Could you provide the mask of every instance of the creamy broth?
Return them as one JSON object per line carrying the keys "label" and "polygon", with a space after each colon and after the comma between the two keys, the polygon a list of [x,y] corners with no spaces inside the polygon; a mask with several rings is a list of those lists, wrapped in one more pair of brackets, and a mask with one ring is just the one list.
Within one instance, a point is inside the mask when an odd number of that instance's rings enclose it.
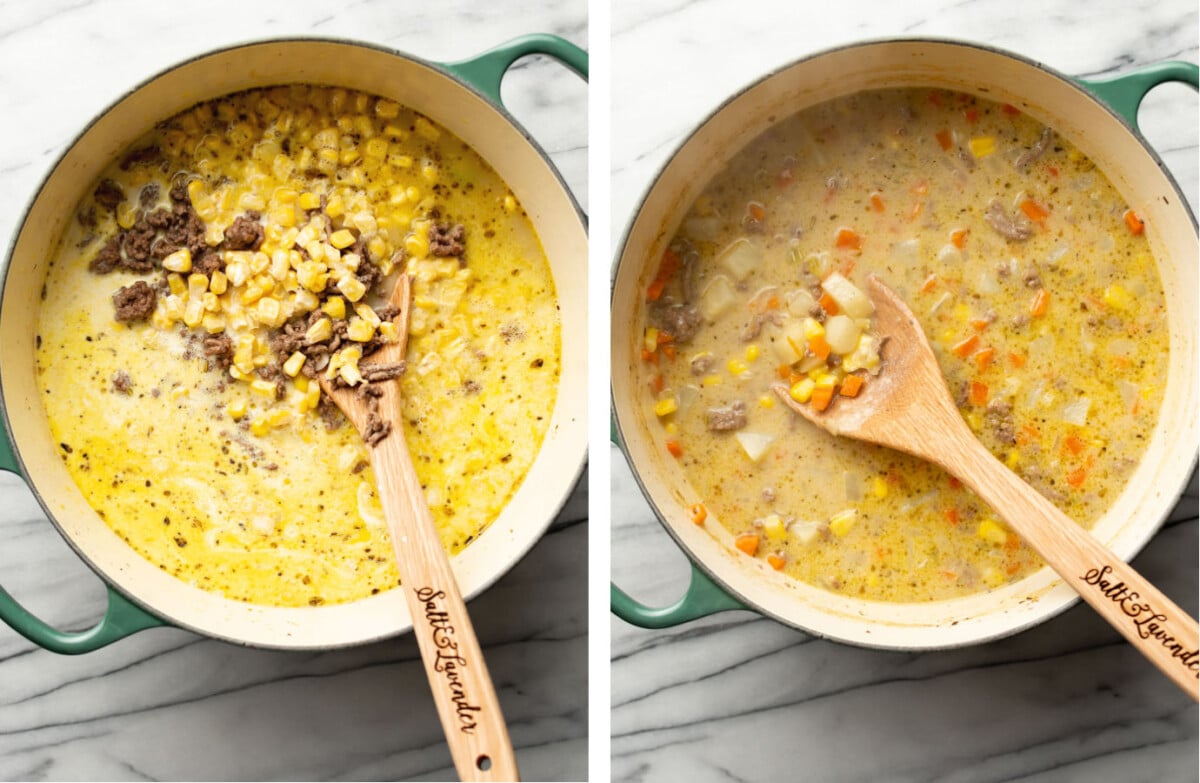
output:
{"label": "creamy broth", "polygon": [[[813,364],[812,323],[829,326],[838,306],[821,296],[831,275],[843,275],[861,289],[872,271],[907,300],[930,340],[966,423],[995,455],[1085,527],[1095,523],[1122,490],[1155,425],[1167,372],[1168,338],[1163,290],[1140,220],[1092,162],[1064,139],[1015,108],[948,91],[915,89],[865,92],[821,104],[780,122],[737,154],[691,207],[648,287],[640,376],[646,417],[690,480],[697,524],[724,526],[743,551],[800,580],[847,595],[898,602],[953,598],[1023,578],[1041,563],[972,493],[940,470],[898,452],[832,437],[793,414],[769,390],[783,379],[801,397],[826,370]],[[834,371],[872,383],[871,370]],[[835,395],[833,405],[853,404]]]}
{"label": "creamy broth", "polygon": [[[271,347],[286,325],[329,320],[345,337],[321,370],[352,379],[371,359],[341,354],[390,337],[371,305],[381,302],[401,269],[413,276],[414,295],[399,432],[406,440],[445,548],[452,553],[465,547],[498,515],[526,474],[545,435],[561,369],[559,317],[551,271],[529,219],[497,174],[466,145],[425,117],[383,99],[340,89],[296,85],[247,92],[197,106],[158,126],[105,171],[50,264],[38,325],[37,373],[50,428],[66,465],[90,505],[133,549],[178,578],[241,601],[289,607],[351,601],[394,587],[399,579],[364,443],[339,413],[327,411],[312,369],[322,356]],[[157,210],[193,213],[205,231],[183,270],[181,256],[164,248],[138,269],[128,268],[132,238]],[[139,281],[157,287],[152,313],[128,322],[115,321],[113,295]],[[115,236],[122,260],[109,265],[95,263]],[[232,238],[258,225],[260,246],[250,249]],[[206,339],[228,337],[227,352],[210,353]]]}

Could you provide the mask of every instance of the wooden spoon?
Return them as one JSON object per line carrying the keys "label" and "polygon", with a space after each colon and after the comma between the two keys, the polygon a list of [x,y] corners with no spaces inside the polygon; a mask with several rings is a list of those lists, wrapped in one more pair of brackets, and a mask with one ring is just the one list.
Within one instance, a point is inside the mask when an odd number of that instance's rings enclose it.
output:
{"label": "wooden spoon", "polygon": [[[376,412],[370,398],[361,395],[356,387],[336,387],[322,375],[319,384],[366,440],[385,518],[388,524],[417,641],[455,767],[462,780],[479,781],[518,780],[518,769],[505,721],[476,636],[416,474],[401,428],[401,393],[398,379],[370,384],[378,392]],[[395,319],[399,339],[379,349],[362,363],[362,368],[379,367],[405,360],[411,296],[411,280],[402,273],[388,301],[400,310]],[[390,423],[390,431],[371,444],[370,434],[379,430],[382,422]]]}
{"label": "wooden spoon", "polygon": [[856,398],[838,398],[823,412],[792,400],[784,383],[773,386],[778,396],[796,412],[831,433],[887,446],[935,463],[964,482],[1009,524],[1071,587],[1157,667],[1195,700],[1200,696],[1200,660],[1197,622],[999,461],[974,437],[953,401],[934,354],[916,318],[895,293],[872,276],[867,280],[885,353],[883,371],[864,385]]}

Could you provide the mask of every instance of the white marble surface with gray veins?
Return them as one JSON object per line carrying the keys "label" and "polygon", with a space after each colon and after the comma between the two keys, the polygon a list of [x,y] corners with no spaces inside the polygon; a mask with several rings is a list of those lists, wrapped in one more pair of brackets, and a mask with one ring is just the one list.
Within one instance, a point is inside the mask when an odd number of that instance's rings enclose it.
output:
{"label": "white marble surface with gray veins", "polygon": [[[1078,605],[1057,618],[1010,639],[957,651],[907,654],[860,649],[821,640],[746,611],[729,612],[664,631],[641,630],[612,617],[612,777],[621,781],[1028,781],[1195,781],[1198,776],[1196,707],[1089,609]],[[1164,59],[1197,60],[1197,5],[1191,0],[1016,3],[1006,0],[754,4],[698,1],[619,3],[613,12],[612,237],[615,244],[657,170],[689,131],[728,96],[770,70],[810,53],[852,41],[901,35],[964,38],[1018,52],[1070,75],[1114,74]],[[648,604],[665,605],[680,596],[688,579],[688,563],[646,505],[618,450],[613,449],[612,556],[614,582]],[[1140,111],[1141,128],[1178,181],[1194,212],[1198,201],[1197,95],[1190,87],[1174,84],[1153,90]],[[1135,560],[1135,566],[1194,616],[1197,609],[1197,487],[1195,477],[1163,530]]]}
{"label": "white marble surface with gray veins", "polygon": [[[71,658],[45,652],[0,624],[0,780],[195,779],[452,779],[454,774],[411,635],[354,649],[329,652],[289,653],[246,649],[172,629],[152,629],[91,654]],[[11,0],[0,3],[0,238],[6,248],[22,211],[43,174],[89,118],[135,84],[191,55],[253,38],[316,35],[359,39],[437,61],[458,61],[526,32],[552,32],[586,48],[588,10],[583,0],[488,4],[458,0],[428,4],[373,2],[139,2],[116,0],[26,2]],[[509,574],[469,605],[526,779],[577,780],[587,775],[587,474],[549,532]],[[0,473],[0,583],[31,610],[64,629],[88,628],[103,612],[104,588],[61,539],[21,481]],[[551,156],[586,209],[587,86],[572,73],[543,57],[521,60],[503,82],[505,103]]]}

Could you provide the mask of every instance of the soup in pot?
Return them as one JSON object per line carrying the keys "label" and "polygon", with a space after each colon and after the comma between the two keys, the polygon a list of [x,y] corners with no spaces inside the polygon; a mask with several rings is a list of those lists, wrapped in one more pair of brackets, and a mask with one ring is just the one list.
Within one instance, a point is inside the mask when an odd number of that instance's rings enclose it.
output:
{"label": "soup in pot", "polygon": [[1091,527],[1122,491],[1156,424],[1167,372],[1168,334],[1163,290],[1141,219],[1096,166],[1067,140],[1016,108],[941,89],[890,89],[854,94],[814,106],[780,122],[741,150],[710,182],[686,215],[646,285],[639,378],[645,416],[665,452],[677,460],[688,481],[696,524],[722,526],[738,549],[795,579],[850,596],[897,603],[949,599],[1020,580],[1042,564],[971,491],[932,465],[892,450],[834,437],[799,417],[771,391],[782,382],[796,404],[845,405],[882,371],[864,280],[872,272],[906,299],[928,337],[965,421],[992,453],[1080,524]]}
{"label": "soup in pot", "polygon": [[[466,546],[494,520],[526,475],[546,433],[560,370],[560,330],[554,283],[536,233],[517,200],[487,163],[446,129],[393,101],[340,88],[291,85],[245,92],[195,106],[160,124],[106,169],[63,238],[48,271],[37,329],[36,370],[49,425],[66,466],[86,500],[116,533],[156,566],[190,583],[237,600],[277,606],[318,605],[356,600],[398,585],[398,574],[363,441],[319,388],[320,377],[370,393],[371,385],[399,378],[403,399],[402,420],[375,419],[368,438],[405,437],[444,546],[452,553]],[[372,360],[375,349],[398,338],[392,309],[382,305],[400,273],[412,275],[414,293],[406,363],[386,366]]]}

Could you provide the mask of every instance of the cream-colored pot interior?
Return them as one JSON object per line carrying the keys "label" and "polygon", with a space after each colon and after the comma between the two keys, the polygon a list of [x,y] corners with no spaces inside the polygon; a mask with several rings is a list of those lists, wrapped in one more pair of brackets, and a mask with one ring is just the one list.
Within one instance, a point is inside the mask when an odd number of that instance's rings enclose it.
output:
{"label": "cream-colored pot interior", "polygon": [[299,82],[344,86],[384,96],[421,111],[469,143],[497,170],[529,213],[549,258],[559,297],[562,322],[562,379],[546,440],[528,476],[499,518],[452,562],[462,593],[473,597],[500,577],[534,545],[572,490],[586,455],[586,233],[572,197],[539,150],[501,110],[435,67],[390,52],[345,42],[303,40],[266,42],[218,52],[184,64],[150,81],[121,100],[87,129],[50,174],[22,224],[7,267],[0,310],[0,382],[8,427],[29,483],[66,538],[102,577],[140,604],[173,623],[230,641],[279,648],[320,648],[356,644],[401,633],[412,627],[403,595],[395,590],[350,604],[313,608],[268,608],[232,601],[188,585],[160,571],[122,542],[87,505],[55,451],[33,377],[35,328],[40,288],[57,239],[76,204],[106,164],[152,125],[198,102],[252,87]]}
{"label": "cream-colored pot interior", "polygon": [[[719,524],[694,526],[685,507],[695,500],[679,467],[659,447],[635,398],[634,375],[641,335],[629,326],[643,322],[645,289],[666,246],[691,202],[732,155],[774,122],[814,104],[860,90],[901,86],[937,86],[1014,104],[1067,137],[1102,168],[1146,223],[1168,299],[1171,361],[1162,412],[1147,454],[1109,513],[1096,526],[1094,535],[1127,561],[1148,541],[1175,503],[1193,467],[1197,448],[1197,235],[1189,211],[1157,159],[1117,117],[1078,86],[1038,66],[994,51],[952,42],[892,41],[854,46],[817,55],[774,73],[725,104],[684,143],[654,182],[626,236],[614,282],[611,347],[614,403],[626,451],[641,485],[673,537],[700,566],[730,593],[770,616],[813,633],[851,643],[881,648],[924,649],[963,645],[1007,635],[1051,617],[1074,601],[1075,593],[1047,567],[1014,585],[960,599],[922,604],[890,604],[852,599],[788,579],[759,561],[740,556]],[[1184,567],[1195,566],[1190,552]]]}

